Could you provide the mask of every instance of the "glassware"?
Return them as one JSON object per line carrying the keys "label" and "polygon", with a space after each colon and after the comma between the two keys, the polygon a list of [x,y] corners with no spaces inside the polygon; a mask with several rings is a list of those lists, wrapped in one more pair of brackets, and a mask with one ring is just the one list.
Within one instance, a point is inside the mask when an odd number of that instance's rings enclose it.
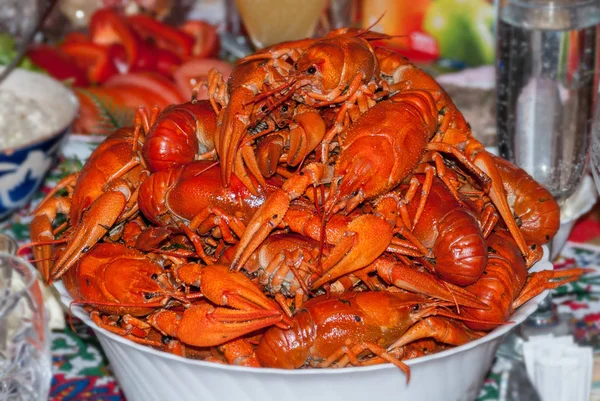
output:
{"label": "glassware", "polygon": [[7,41],[4,40],[3,62],[6,66],[0,74],[0,82],[4,80],[19,64],[26,54],[28,47],[34,40],[38,31],[52,9],[57,0],[4,0],[0,8],[0,34],[8,36],[14,43],[14,52],[7,48]]}
{"label": "glassware", "polygon": [[20,39],[26,37],[34,28],[40,16],[40,5],[41,1],[37,0],[3,0],[0,9],[0,32],[8,34],[16,39],[18,45]]}
{"label": "glassware", "polygon": [[327,5],[327,0],[235,0],[236,5],[247,32],[255,48],[263,48],[284,41],[301,39],[312,36],[319,20]]}
{"label": "glassware", "polygon": [[[497,81],[497,130],[500,155],[524,169],[551,192],[559,204],[563,204],[577,189],[582,180],[587,163],[594,101],[597,93],[600,62],[597,39],[600,34],[600,3],[594,0],[500,0],[498,12],[496,77]],[[569,332],[568,323],[557,314],[550,295],[523,326],[525,333],[538,334],[560,330]]]}
{"label": "glassware", "polygon": [[42,291],[34,267],[23,259],[5,252],[0,252],[0,401],[38,401],[47,400],[50,386],[51,374],[50,339],[46,312],[44,308]]}
{"label": "glassware", "polygon": [[574,193],[581,181],[586,166],[594,99],[598,90],[598,71],[600,64],[597,39],[600,34],[600,5],[597,0],[503,0],[500,8],[497,35],[498,47],[497,70],[497,124],[500,155],[523,168],[550,191],[560,204]]}

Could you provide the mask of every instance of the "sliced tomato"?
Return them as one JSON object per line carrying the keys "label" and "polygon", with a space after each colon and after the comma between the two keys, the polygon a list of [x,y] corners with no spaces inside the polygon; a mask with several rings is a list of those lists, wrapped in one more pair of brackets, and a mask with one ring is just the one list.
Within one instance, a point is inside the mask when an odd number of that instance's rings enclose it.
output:
{"label": "sliced tomato", "polygon": [[[184,63],[173,72],[173,77],[177,85],[182,96],[188,99],[190,98],[192,89],[195,85],[203,80],[206,80],[209,70],[213,68],[217,70],[223,75],[223,79],[227,80],[233,68],[231,64],[218,59],[199,59],[195,58],[189,60]],[[206,88],[202,88],[198,94],[198,99],[203,99],[207,98],[207,93]]]}
{"label": "sliced tomato", "polygon": [[129,16],[127,20],[132,29],[145,40],[149,40],[156,44],[159,48],[170,50],[182,58],[188,58],[192,53],[192,48],[194,44],[194,38],[188,34],[173,27],[144,14],[137,14]]}
{"label": "sliced tomato", "polygon": [[113,75],[117,74],[118,72],[110,56],[108,47],[96,44],[90,41],[86,42],[76,42],[64,43],[58,48],[71,57],[77,66],[86,71],[88,79],[92,83],[101,83]]}
{"label": "sliced tomato", "polygon": [[[144,107],[149,111],[155,106],[161,109],[163,109],[168,106],[174,104],[168,97],[166,97],[152,89],[145,87],[125,84],[110,88],[105,88],[116,90],[127,93],[129,98],[128,101],[132,101],[128,105],[134,108]],[[176,103],[182,103],[180,100]],[[136,102],[133,102],[134,98]]]}
{"label": "sliced tomato", "polygon": [[215,26],[200,20],[189,20],[182,25],[180,29],[190,35],[194,38],[194,43],[191,54],[197,58],[204,58],[216,56],[220,46],[219,37]]}
{"label": "sliced tomato", "polygon": [[140,40],[138,47],[138,57],[135,63],[131,67],[129,72],[156,71],[157,61],[157,48],[151,44]]}
{"label": "sliced tomato", "polygon": [[71,80],[74,86],[83,87],[89,84],[85,71],[75,64],[71,57],[54,47],[47,45],[37,45],[29,49],[27,55],[35,65],[45,70],[48,74],[57,79],[62,81]]}
{"label": "sliced tomato", "polygon": [[130,67],[138,65],[140,56],[140,39],[129,27],[126,23],[124,18],[111,8],[103,8],[94,12],[91,17],[89,27],[90,36],[93,42],[102,45],[109,45],[118,44],[122,45],[127,56],[127,65]]}
{"label": "sliced tomato", "polygon": [[121,44],[112,44],[109,49],[110,56],[119,73],[123,73],[149,71],[155,72],[157,68],[158,58],[157,50],[144,43],[140,43],[140,47],[138,49],[138,57],[134,65],[129,65],[126,50]]}
{"label": "sliced tomato", "polygon": [[156,97],[164,100],[164,102],[160,102],[149,99],[150,103],[164,103],[169,104],[180,103],[186,100],[188,97],[181,96],[177,86],[167,78],[157,73],[144,72],[134,73],[122,74],[113,76],[103,84],[106,88],[115,87],[138,87],[147,89]]}
{"label": "sliced tomato", "polygon": [[115,66],[120,73],[126,73],[129,71],[129,67],[126,50],[121,44],[116,43],[109,46],[109,54],[112,61]]}

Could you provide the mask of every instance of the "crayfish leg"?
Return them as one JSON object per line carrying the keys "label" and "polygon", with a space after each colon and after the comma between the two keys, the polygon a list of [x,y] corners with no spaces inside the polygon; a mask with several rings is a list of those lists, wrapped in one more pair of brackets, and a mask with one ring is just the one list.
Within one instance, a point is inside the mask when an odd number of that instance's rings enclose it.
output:
{"label": "crayfish leg", "polygon": [[336,362],[336,366],[342,367],[350,363],[355,366],[362,366],[363,364],[357,356],[366,351],[369,351],[375,355],[380,357],[386,361],[395,365],[405,373],[407,384],[410,380],[410,368],[404,363],[391,354],[382,347],[374,343],[368,342],[362,342],[349,348],[348,346],[343,346],[334,352],[326,359],[317,366],[323,368],[331,366]]}
{"label": "crayfish leg", "polygon": [[458,346],[482,337],[485,333],[472,331],[460,322],[446,318],[436,316],[432,316],[419,321],[410,328],[396,341],[388,347],[388,351],[392,351],[396,348],[402,347],[414,341],[430,337],[441,343]]}
{"label": "crayfish leg", "polygon": [[529,300],[547,290],[557,288],[567,283],[578,280],[583,274],[593,272],[593,269],[579,268],[571,268],[573,269],[559,270],[549,270],[532,273],[527,283],[519,295],[513,303],[513,308],[515,309],[519,307]]}
{"label": "crayfish leg", "polygon": [[79,256],[87,250],[91,248],[106,234],[121,214],[127,203],[127,196],[119,190],[105,192],[96,199],[88,209],[72,234],[66,247],[60,258],[56,262],[54,271],[51,272],[51,279],[55,280],[59,278],[78,260]]}

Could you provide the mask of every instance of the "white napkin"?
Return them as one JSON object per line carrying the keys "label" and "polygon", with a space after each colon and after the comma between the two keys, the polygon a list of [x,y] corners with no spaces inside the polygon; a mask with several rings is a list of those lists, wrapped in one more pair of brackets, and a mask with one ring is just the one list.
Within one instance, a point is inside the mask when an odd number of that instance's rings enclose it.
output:
{"label": "white napkin", "polygon": [[590,401],[593,361],[593,351],[591,347],[582,347],[575,344],[571,336],[555,337],[551,334],[547,335],[530,337],[528,341],[523,344],[523,351],[526,369],[529,377],[539,394],[542,401]]}

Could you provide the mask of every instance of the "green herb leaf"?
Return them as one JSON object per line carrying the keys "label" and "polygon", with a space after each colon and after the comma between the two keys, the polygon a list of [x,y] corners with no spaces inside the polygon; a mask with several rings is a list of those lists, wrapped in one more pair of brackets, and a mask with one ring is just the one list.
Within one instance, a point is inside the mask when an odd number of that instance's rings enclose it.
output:
{"label": "green herb leaf", "polygon": [[95,94],[85,90],[84,88],[80,91],[90,98],[98,109],[99,111],[99,118],[93,133],[94,134],[104,135],[112,132],[120,128],[133,125],[135,111],[128,107],[114,104],[113,102],[105,98],[100,97]]}

